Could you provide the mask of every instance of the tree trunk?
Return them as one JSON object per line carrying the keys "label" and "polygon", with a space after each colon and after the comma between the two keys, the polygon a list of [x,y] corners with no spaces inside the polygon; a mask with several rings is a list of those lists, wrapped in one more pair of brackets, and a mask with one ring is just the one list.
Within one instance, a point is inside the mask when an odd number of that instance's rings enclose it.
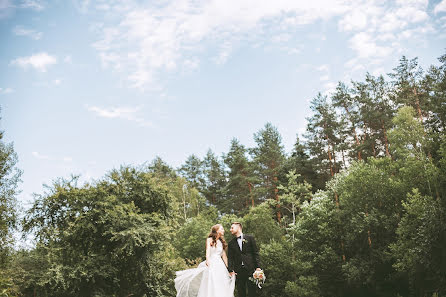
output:
{"label": "tree trunk", "polygon": [[[372,247],[371,234],[371,232],[369,228],[367,232],[368,234],[368,244],[370,248]],[[368,217],[368,211],[366,206],[366,217]]]}
{"label": "tree trunk", "polygon": [[277,218],[279,223],[281,222],[281,218],[280,205],[279,200],[278,189],[276,184],[278,179],[277,176],[274,176],[274,190],[275,200],[278,202],[277,207],[278,209],[277,214]]}
{"label": "tree trunk", "polygon": [[418,93],[416,87],[414,87],[413,90],[414,96],[415,94],[415,99],[416,99],[415,101],[418,115],[421,122],[422,124],[423,122],[422,113],[421,109],[420,104]]}
{"label": "tree trunk", "polygon": [[248,184],[247,182],[249,190],[251,201],[251,206],[254,207],[254,199],[252,191],[252,185],[249,181]]}
{"label": "tree trunk", "polygon": [[[334,176],[334,170],[332,164],[332,153],[331,155],[329,140],[328,135],[329,134],[325,133],[327,143],[328,155],[330,168],[330,172],[332,177]],[[326,131],[326,122],[324,122],[324,128]]]}
{"label": "tree trunk", "polygon": [[334,172],[336,173],[338,172],[336,166],[336,157],[334,144],[332,144],[332,150],[333,160],[333,164]]}
{"label": "tree trunk", "polygon": [[386,156],[389,157],[391,157],[389,150],[389,144],[387,136],[386,129],[384,125],[384,121],[382,119],[381,121],[383,132],[385,143]]}
{"label": "tree trunk", "polygon": [[[356,129],[352,121],[351,120],[351,115],[348,109],[348,108],[344,102],[344,109],[345,109],[348,116],[352,124],[353,132],[356,142],[357,147],[359,147],[360,144],[358,136],[356,132]],[[358,160],[362,160],[361,153],[359,149],[357,153],[358,155]]]}

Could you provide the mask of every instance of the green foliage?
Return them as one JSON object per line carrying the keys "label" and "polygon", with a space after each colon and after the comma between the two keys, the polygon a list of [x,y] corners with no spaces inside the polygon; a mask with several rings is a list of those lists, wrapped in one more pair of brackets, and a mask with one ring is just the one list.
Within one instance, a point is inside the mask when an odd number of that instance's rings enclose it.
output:
{"label": "green foliage", "polygon": [[264,201],[267,199],[277,199],[277,187],[279,184],[279,174],[285,158],[284,148],[283,148],[281,136],[276,127],[275,127],[270,123],[266,123],[264,128],[254,134],[254,139],[257,145],[257,146],[251,149],[251,153],[253,157],[253,162],[255,165],[255,172],[260,182],[256,190],[256,196],[259,201]]}
{"label": "green foliage", "polygon": [[268,203],[263,203],[256,207],[250,209],[249,213],[244,216],[243,221],[244,223],[242,232],[252,234],[255,236],[257,244],[261,246],[268,243],[272,240],[280,240],[283,235],[283,231],[275,219],[275,211],[273,207]]}
{"label": "green foliage", "polygon": [[205,255],[205,243],[212,226],[216,224],[217,218],[217,213],[216,209],[212,209],[206,212],[203,212],[198,216],[188,219],[179,229],[174,242],[175,247],[182,258],[190,260],[195,260],[195,262],[199,262]]}
{"label": "green foliage", "polygon": [[12,234],[17,222],[17,205],[16,196],[18,192],[17,187],[20,181],[21,171],[16,166],[18,159],[12,144],[6,144],[3,140],[3,132],[0,131],[0,270],[6,269],[11,247],[13,241]]}
{"label": "green foliage", "polygon": [[314,276],[300,276],[296,281],[292,282],[287,282],[285,289],[286,296],[307,297],[317,297],[321,296],[319,291],[319,286],[317,278]]}
{"label": "green foliage", "polygon": [[262,262],[264,271],[267,278],[266,282],[262,287],[262,292],[264,296],[282,296],[288,281],[293,279],[295,277],[296,273],[293,260],[293,251],[290,243],[282,238],[278,240],[272,240],[268,243],[262,245],[260,255]]}
{"label": "green foliage", "polygon": [[414,190],[408,196],[407,201],[403,202],[404,214],[396,232],[398,236],[397,241],[391,244],[391,251],[396,260],[394,267],[399,271],[408,274],[411,285],[415,291],[446,291],[446,255],[444,248],[446,241],[446,236],[445,213],[438,201],[429,196],[422,196],[418,190]]}
{"label": "green foliage", "polygon": [[172,295],[174,290],[171,283],[164,280],[173,278],[175,269],[182,265],[171,245],[172,232],[177,223],[176,199],[165,185],[161,183],[150,173],[132,167],[123,167],[118,170],[114,170],[102,180],[93,185],[77,186],[76,179],[70,181],[60,180],[51,187],[48,193],[39,197],[29,211],[25,223],[26,230],[34,232],[39,243],[37,250],[44,254],[47,261],[48,270],[33,285],[41,293],[50,296],[119,296],[131,294],[153,296]]}
{"label": "green foliage", "polygon": [[224,165],[222,161],[210,150],[209,150],[206,155],[203,162],[204,166],[203,170],[204,178],[204,183],[202,191],[208,202],[213,205],[219,206],[223,206],[225,203],[225,196],[226,174],[224,170]]}
{"label": "green foliage", "polygon": [[298,183],[299,176],[294,169],[286,175],[288,182],[286,186],[282,185],[279,185],[278,189],[284,193],[279,196],[280,207],[284,208],[289,211],[292,215],[292,224],[294,225],[296,220],[296,216],[300,210],[301,205],[306,202],[310,202],[311,198],[311,185],[306,182]]}
{"label": "green foliage", "polygon": [[246,213],[247,206],[252,205],[254,201],[254,185],[257,180],[254,175],[252,163],[248,161],[246,148],[236,139],[232,139],[229,152],[224,157],[224,161],[228,169],[228,181],[225,188],[226,200],[221,205],[221,210],[225,213],[229,213],[234,212],[235,214]]}
{"label": "green foliage", "polygon": [[301,276],[311,277],[312,279],[317,278],[319,285],[319,289],[323,296],[340,296],[341,294],[344,280],[341,268],[342,262],[342,250],[341,246],[342,240],[342,226],[339,213],[333,201],[332,193],[325,191],[316,193],[313,198],[311,204],[304,205],[295,225],[290,227],[288,239],[292,242],[295,253],[297,268]]}

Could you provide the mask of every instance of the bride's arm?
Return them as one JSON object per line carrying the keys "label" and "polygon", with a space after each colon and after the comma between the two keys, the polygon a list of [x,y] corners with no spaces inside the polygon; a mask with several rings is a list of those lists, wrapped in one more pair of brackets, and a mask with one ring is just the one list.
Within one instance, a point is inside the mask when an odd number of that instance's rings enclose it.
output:
{"label": "bride's arm", "polygon": [[208,237],[206,243],[206,265],[209,266],[210,256],[210,250],[211,246],[212,238]]}
{"label": "bride's arm", "polygon": [[228,266],[228,259],[226,253],[226,252],[227,251],[223,250],[221,255],[224,262],[226,266],[227,268]]}

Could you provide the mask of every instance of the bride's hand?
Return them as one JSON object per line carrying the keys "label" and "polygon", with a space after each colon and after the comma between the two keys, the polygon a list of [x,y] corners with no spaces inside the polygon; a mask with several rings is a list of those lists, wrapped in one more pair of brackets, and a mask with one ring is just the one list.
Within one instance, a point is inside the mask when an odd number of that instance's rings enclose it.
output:
{"label": "bride's hand", "polygon": [[209,261],[207,260],[205,262],[207,267],[208,265],[209,267]]}

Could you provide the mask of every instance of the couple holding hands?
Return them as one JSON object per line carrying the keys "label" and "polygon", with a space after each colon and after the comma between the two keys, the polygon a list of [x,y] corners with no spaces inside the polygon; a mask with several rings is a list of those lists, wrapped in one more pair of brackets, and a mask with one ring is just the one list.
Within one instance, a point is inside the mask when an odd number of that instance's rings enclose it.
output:
{"label": "couple holding hands", "polygon": [[206,261],[199,263],[199,267],[176,272],[175,285],[177,292],[177,297],[233,297],[234,293],[235,285],[237,285],[238,297],[255,297],[257,287],[252,278],[255,271],[262,275],[259,251],[253,236],[244,234],[242,230],[242,224],[238,222],[231,223],[230,233],[235,237],[228,243],[224,240],[224,228],[219,224],[213,226],[209,235],[206,241]]}

